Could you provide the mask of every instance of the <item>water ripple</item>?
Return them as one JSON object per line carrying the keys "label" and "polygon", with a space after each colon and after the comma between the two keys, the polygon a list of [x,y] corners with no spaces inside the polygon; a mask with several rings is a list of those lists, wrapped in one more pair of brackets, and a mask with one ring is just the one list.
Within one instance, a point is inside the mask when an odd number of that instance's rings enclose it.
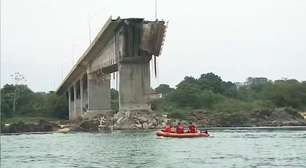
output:
{"label": "water ripple", "polygon": [[81,133],[63,134],[34,134],[2,136],[1,163],[1,167],[10,168],[20,167],[43,168],[53,167],[68,168],[74,167],[79,168],[117,168],[122,167],[126,168],[145,167],[175,168],[186,167],[198,168],[207,167],[260,167],[264,168],[271,167],[306,167],[306,147],[305,142],[306,134],[305,130],[286,131],[282,130],[270,130],[211,130],[212,138],[178,139],[171,138],[157,139],[153,132],[134,132],[118,131],[108,134]]}

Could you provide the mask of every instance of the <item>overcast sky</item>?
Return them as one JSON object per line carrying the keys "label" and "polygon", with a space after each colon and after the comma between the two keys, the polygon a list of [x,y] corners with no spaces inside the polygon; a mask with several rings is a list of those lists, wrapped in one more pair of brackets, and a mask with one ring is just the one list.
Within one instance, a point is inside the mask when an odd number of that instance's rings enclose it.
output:
{"label": "overcast sky", "polygon": [[[187,75],[197,77],[202,73],[213,72],[220,76],[225,80],[229,80],[234,82],[243,81],[250,76],[263,76],[274,80],[282,78],[295,78],[301,81],[306,79],[306,0],[192,0],[186,1],[158,0],[158,18],[170,21],[162,54],[158,60],[159,74],[157,79],[152,79],[153,87],[161,83],[167,83],[174,86]],[[56,89],[78,59],[89,45],[89,26],[92,39],[110,16],[123,18],[130,17],[140,17],[149,20],[154,20],[155,0],[149,0],[19,0],[2,0],[1,9],[1,24],[2,28],[1,45],[2,49],[1,72],[2,84],[11,83],[10,73],[19,72],[23,74],[27,80],[26,84],[35,91],[47,91]]]}

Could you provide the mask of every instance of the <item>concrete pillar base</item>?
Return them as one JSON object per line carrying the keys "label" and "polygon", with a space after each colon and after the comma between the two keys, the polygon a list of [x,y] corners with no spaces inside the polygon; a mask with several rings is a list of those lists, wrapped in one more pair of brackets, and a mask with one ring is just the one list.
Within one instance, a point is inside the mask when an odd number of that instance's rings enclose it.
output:
{"label": "concrete pillar base", "polygon": [[130,104],[132,105],[127,105],[123,107],[122,106],[119,110],[119,112],[132,111],[151,111],[150,105],[146,104]]}
{"label": "concrete pillar base", "polygon": [[149,110],[122,110],[113,116],[115,121],[114,124],[114,129],[149,129],[160,128],[160,120],[153,111]]}

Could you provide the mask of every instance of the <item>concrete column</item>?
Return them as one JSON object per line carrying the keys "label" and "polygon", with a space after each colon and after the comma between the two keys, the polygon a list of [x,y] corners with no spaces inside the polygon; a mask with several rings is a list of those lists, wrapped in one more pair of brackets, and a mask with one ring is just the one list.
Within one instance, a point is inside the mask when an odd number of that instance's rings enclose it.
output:
{"label": "concrete column", "polygon": [[81,104],[81,87],[80,80],[78,80],[75,84],[75,94],[76,92],[75,97],[76,95],[75,104],[75,108],[76,106],[75,111],[75,117],[76,119],[80,117],[81,117],[81,111],[82,113]]}
{"label": "concrete column", "polygon": [[83,113],[83,76],[82,74],[80,81],[80,115],[84,114]]}
{"label": "concrete column", "polygon": [[87,88],[88,92],[88,113],[85,115],[92,116],[98,114],[111,112],[111,104],[110,99],[111,101],[110,92],[110,75],[97,76],[95,73],[89,73],[87,74],[88,84]]}
{"label": "concrete column", "polygon": [[69,89],[69,119],[72,120],[74,119],[74,110],[75,112],[74,104],[75,100],[74,99],[75,92],[74,91],[74,86],[72,85]]}
{"label": "concrete column", "polygon": [[73,84],[74,96],[74,108],[73,115],[73,119],[76,119],[77,106],[77,102],[76,89],[76,83]]}
{"label": "concrete column", "polygon": [[[89,72],[87,72],[87,112],[89,112],[89,85],[90,81],[88,75],[89,77]],[[91,78],[93,78],[92,76]]]}
{"label": "concrete column", "polygon": [[68,107],[69,111],[68,109],[69,113],[69,119],[72,119],[71,112],[72,111],[71,106],[71,94],[70,89],[69,87],[67,93],[68,91]]}
{"label": "concrete column", "polygon": [[145,63],[143,64],[120,64],[119,67],[119,111],[124,111],[129,110],[127,111],[136,110],[145,110],[149,111],[150,109],[149,101],[150,89],[150,67],[149,63]]}
{"label": "concrete column", "polygon": [[82,111],[83,113],[87,112],[88,108],[88,87],[87,87],[88,85],[87,74],[84,74],[82,80]]}

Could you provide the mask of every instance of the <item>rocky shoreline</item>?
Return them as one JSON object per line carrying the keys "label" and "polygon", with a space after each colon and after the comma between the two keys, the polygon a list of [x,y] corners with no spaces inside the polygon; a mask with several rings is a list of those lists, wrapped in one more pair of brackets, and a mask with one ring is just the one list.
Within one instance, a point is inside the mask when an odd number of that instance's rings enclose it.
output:
{"label": "rocky shoreline", "polygon": [[59,125],[55,123],[44,120],[41,120],[37,123],[27,123],[20,121],[16,123],[10,124],[2,124],[1,127],[1,133],[16,133],[33,132],[48,132],[55,131],[59,129],[60,129],[60,125]]}
{"label": "rocky shoreline", "polygon": [[[58,132],[65,133],[73,131],[96,132],[100,131],[125,130],[159,129],[160,129],[168,119],[175,122],[181,119],[174,116],[157,115],[153,112],[136,111],[130,112],[126,111],[126,112],[116,114],[115,116],[99,115],[93,118],[80,120],[68,121],[61,121],[51,122],[44,120],[40,120],[37,124],[20,122],[11,124],[1,124],[1,133],[14,133],[37,132]],[[306,120],[302,113],[300,113],[289,108],[279,108],[275,109],[271,109],[259,110],[248,113],[237,113],[227,116],[216,113],[211,114],[202,110],[196,110],[188,113],[184,116],[184,120],[188,121],[192,121],[196,123],[198,127],[270,127],[293,126],[306,126]]]}
{"label": "rocky shoreline", "polygon": [[198,126],[205,127],[258,127],[265,126],[269,127],[290,126],[306,126],[306,118],[305,114],[297,111],[291,108],[284,107],[284,108],[265,109],[257,110],[246,113],[235,113],[228,115],[224,115],[224,113],[215,113],[211,114],[205,111],[201,110],[196,110],[187,114],[188,115],[184,116],[187,120],[196,122]]}
{"label": "rocky shoreline", "polygon": [[34,124],[32,123],[21,122],[10,124],[1,124],[1,133],[12,133],[35,132],[60,132],[65,133],[73,131],[82,132],[96,132],[101,131],[124,130],[132,130],[155,129],[160,129],[168,119],[164,116],[158,115],[151,111],[143,111],[139,110],[137,111],[126,111],[118,113],[114,115],[98,115],[92,118],[88,118],[69,121],[68,120],[64,121],[58,121],[52,122],[44,120],[40,120],[39,122]]}

